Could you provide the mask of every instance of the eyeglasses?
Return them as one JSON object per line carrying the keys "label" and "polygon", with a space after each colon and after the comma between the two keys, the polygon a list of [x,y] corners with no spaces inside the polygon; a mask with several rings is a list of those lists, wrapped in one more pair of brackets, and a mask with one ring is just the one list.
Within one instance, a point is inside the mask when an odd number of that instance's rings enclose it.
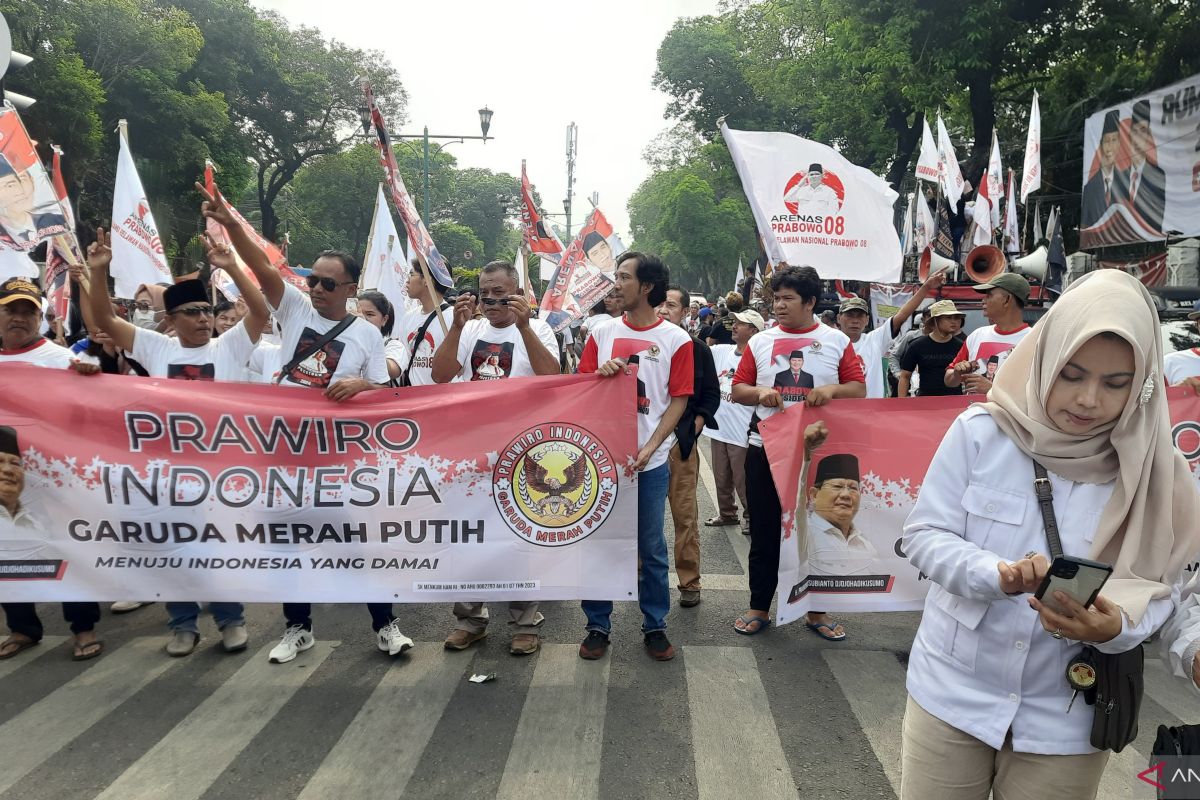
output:
{"label": "eyeglasses", "polygon": [[213,306],[209,305],[203,305],[199,306],[193,306],[175,309],[171,314],[182,314],[189,317],[212,316],[214,312]]}
{"label": "eyeglasses", "polygon": [[860,486],[856,483],[850,483],[834,481],[826,481],[818,488],[828,489],[836,494],[840,494],[844,491],[854,494],[860,494]]}
{"label": "eyeglasses", "polygon": [[152,306],[149,302],[141,301],[136,302],[131,305],[137,310],[144,311],[151,310]]}
{"label": "eyeglasses", "polygon": [[306,277],[306,281],[310,290],[316,287],[319,283],[324,290],[328,292],[334,291],[337,287],[342,286],[356,284],[358,281],[349,281],[339,282],[329,277],[319,277],[311,274]]}

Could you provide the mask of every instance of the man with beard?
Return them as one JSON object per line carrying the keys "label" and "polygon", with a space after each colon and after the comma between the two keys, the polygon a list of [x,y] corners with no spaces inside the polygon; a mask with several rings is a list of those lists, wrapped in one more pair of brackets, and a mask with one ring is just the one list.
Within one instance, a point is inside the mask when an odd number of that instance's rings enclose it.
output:
{"label": "man with beard", "polygon": [[[16,429],[0,425],[0,536],[9,536],[3,529],[9,527],[39,531],[41,527],[21,500],[25,482],[23,465]],[[43,628],[33,603],[2,603],[10,634],[0,645],[0,660],[11,658],[40,641],[43,635]],[[64,619],[68,622],[75,637],[73,660],[87,660],[103,653],[103,643],[96,638],[94,628],[100,617],[100,604],[92,602],[62,603]]]}

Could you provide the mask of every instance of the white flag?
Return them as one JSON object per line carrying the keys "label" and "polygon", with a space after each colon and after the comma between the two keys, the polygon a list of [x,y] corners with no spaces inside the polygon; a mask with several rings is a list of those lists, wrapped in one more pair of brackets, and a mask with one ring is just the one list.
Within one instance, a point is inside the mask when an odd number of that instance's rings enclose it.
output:
{"label": "white flag", "polygon": [[964,189],[965,184],[951,140],[943,121],[939,113],[937,121],[938,132],[939,176],[942,186],[943,193],[952,209],[956,208]]}
{"label": "white flag", "polygon": [[915,193],[910,198],[906,206],[906,211],[901,232],[901,244],[902,252],[906,255],[913,251],[914,243],[914,212],[916,197]]}
{"label": "white flag", "polygon": [[1008,253],[1020,253],[1020,235],[1016,201],[1015,184],[1015,178],[1011,168],[1009,171],[1004,224],[1004,250]]}
{"label": "white flag", "polygon": [[1037,93],[1035,89],[1030,112],[1028,136],[1025,153],[1021,192],[1021,202],[1025,204],[1027,196],[1041,187],[1040,140],[1040,112]]}
{"label": "white flag", "polygon": [[926,248],[932,244],[936,235],[936,226],[929,205],[922,192],[917,192],[915,199],[916,212],[914,216],[914,240],[916,247],[916,252],[923,253]]}
{"label": "white flag", "polygon": [[1004,193],[1004,174],[1001,159],[998,137],[994,128],[993,130],[992,148],[987,171],[987,186],[988,196],[991,203],[991,226],[993,230],[999,229],[1001,222],[999,202]]}
{"label": "white flag", "polygon": [[771,263],[817,264],[822,278],[838,278],[886,282],[899,282],[902,260],[898,235],[893,222],[893,207],[898,195],[885,180],[850,162],[833,148],[788,133],[736,131],[722,124],[722,132],[742,182]]}
{"label": "white flag", "polygon": [[112,211],[111,245],[113,253],[111,268],[117,297],[132,298],[141,284],[171,283],[172,279],[156,224],[129,149],[126,131],[126,122],[122,120],[119,126],[119,151]]}
{"label": "white flag", "polygon": [[406,286],[410,267],[401,247],[401,242],[380,184],[377,193],[375,213],[372,225],[372,238],[364,260],[363,277],[361,283],[362,289],[377,290],[384,294],[393,305],[394,316],[400,316],[411,308]]}
{"label": "white flag", "polygon": [[915,172],[918,179],[936,183],[939,179],[939,154],[926,117],[922,122],[923,127],[920,153]]}
{"label": "white flag", "polygon": [[742,260],[739,256],[738,268],[735,280],[735,285],[733,291],[741,293],[745,278],[743,264]]}
{"label": "white flag", "polygon": [[0,282],[15,277],[29,278],[35,280],[39,279],[39,268],[26,252],[0,245]]}
{"label": "white flag", "polygon": [[1033,239],[1034,247],[1036,247],[1038,242],[1044,238],[1040,214],[1040,200],[1036,205],[1034,214]]}
{"label": "white flag", "polygon": [[974,225],[974,232],[972,241],[975,246],[992,244],[992,209],[993,205],[989,191],[990,177],[986,172],[981,177],[980,183],[976,195],[972,217]]}

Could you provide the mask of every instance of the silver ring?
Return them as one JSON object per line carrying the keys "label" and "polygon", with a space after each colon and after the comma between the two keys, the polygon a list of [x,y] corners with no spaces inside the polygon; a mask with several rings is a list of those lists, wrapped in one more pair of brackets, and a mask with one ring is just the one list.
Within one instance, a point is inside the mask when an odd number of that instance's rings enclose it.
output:
{"label": "silver ring", "polygon": [[1061,640],[1064,638],[1062,634],[1060,629],[1056,629],[1055,631],[1051,632],[1051,636],[1056,639]]}
{"label": "silver ring", "polygon": [[1024,559],[1031,559],[1037,556],[1039,554],[1035,551],[1030,551],[1025,554]]}

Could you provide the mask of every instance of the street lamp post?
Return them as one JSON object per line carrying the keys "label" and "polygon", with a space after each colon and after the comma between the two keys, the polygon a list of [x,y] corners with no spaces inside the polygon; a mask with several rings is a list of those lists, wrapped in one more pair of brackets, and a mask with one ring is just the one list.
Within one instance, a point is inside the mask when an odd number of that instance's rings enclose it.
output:
{"label": "street lamp post", "polygon": [[[430,217],[430,140],[440,140],[444,143],[435,147],[440,151],[446,144],[468,140],[480,140],[484,142],[495,138],[488,135],[494,111],[485,106],[478,110],[482,135],[431,135],[427,125],[423,129],[422,134],[389,134],[391,141],[421,140],[423,144],[423,217],[427,225],[431,224]],[[365,136],[370,136],[371,122],[369,107],[362,105],[359,110]]]}

